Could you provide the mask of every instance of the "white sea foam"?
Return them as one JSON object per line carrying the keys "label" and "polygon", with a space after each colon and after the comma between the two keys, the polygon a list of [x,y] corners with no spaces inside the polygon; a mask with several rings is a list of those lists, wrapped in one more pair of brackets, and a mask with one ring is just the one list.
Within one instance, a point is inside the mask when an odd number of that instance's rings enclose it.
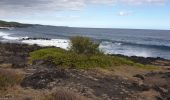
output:
{"label": "white sea foam", "polygon": [[68,49],[70,41],[65,39],[57,39],[45,40],[41,39],[33,40],[29,39],[31,40],[22,40],[25,39],[30,38],[26,36],[27,37],[18,37],[10,36],[10,34],[2,32],[0,32],[0,38],[1,36],[4,40],[11,41],[19,41],[26,44],[30,44],[31,45],[36,44],[40,46],[52,46],[59,47],[64,49]]}
{"label": "white sea foam", "polygon": [[130,56],[136,56],[147,57],[151,57],[152,56],[151,52],[145,49],[136,48],[132,47],[128,47],[123,45],[120,44],[122,43],[117,43],[107,42],[103,42],[105,43],[101,43],[99,47],[101,50],[105,52],[105,54],[120,54]]}
{"label": "white sea foam", "polygon": [[19,40],[21,38],[17,37],[13,37],[8,35],[2,36],[3,39],[10,40]]}
{"label": "white sea foam", "polygon": [[148,51],[140,50],[131,50],[133,51],[128,50],[130,51],[126,51],[122,54],[125,55],[130,56],[134,56],[145,57],[150,57],[151,55]]}
{"label": "white sea foam", "polygon": [[10,35],[9,34],[2,32],[0,32],[0,37],[6,36]]}
{"label": "white sea foam", "polygon": [[0,37],[3,38],[3,39],[9,41],[7,40],[12,40],[12,41],[26,39],[30,37],[25,36],[27,37],[22,37],[10,36],[12,34],[1,32],[0,33]]}
{"label": "white sea foam", "polygon": [[31,45],[36,44],[40,46],[52,46],[59,47],[64,49],[68,49],[70,41],[65,39],[57,39],[45,40],[39,39],[37,40],[23,40],[22,43],[30,44]]}
{"label": "white sea foam", "polygon": [[2,32],[0,32],[0,37],[1,37],[6,40],[18,40],[20,38],[18,37],[14,37],[10,36],[10,34]]}

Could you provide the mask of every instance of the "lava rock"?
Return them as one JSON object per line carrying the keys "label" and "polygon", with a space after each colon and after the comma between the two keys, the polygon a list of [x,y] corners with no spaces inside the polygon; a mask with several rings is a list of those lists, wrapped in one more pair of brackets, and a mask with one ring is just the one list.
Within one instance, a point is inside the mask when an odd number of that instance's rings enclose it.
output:
{"label": "lava rock", "polygon": [[37,72],[36,72],[33,74],[23,79],[22,83],[21,81],[21,86],[24,87],[31,87],[35,89],[39,89],[46,88],[46,87],[48,84],[49,83],[53,81],[58,78],[62,78],[66,79],[68,75],[67,75],[65,71],[61,69],[47,69],[49,70],[45,70]]}

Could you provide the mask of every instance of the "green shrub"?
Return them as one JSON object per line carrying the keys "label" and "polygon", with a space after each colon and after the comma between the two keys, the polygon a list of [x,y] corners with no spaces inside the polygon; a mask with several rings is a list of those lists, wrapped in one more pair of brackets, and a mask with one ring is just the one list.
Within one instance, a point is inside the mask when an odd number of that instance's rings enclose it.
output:
{"label": "green shrub", "polygon": [[69,40],[71,40],[71,46],[70,50],[76,53],[80,54],[84,54],[88,55],[101,53],[99,49],[99,44],[95,43],[88,38],[86,37],[75,36],[77,37],[73,37]]}
{"label": "green shrub", "polygon": [[132,61],[121,57],[113,56],[112,55],[113,64],[118,66],[125,65],[133,66],[135,63]]}

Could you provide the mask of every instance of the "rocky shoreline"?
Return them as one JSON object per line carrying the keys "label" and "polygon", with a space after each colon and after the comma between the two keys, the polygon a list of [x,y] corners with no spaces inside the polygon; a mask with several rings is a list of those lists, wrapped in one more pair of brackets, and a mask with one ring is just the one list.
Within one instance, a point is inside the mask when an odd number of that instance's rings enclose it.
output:
{"label": "rocky shoreline", "polygon": [[[90,100],[170,100],[170,61],[165,59],[159,58],[151,58],[133,57],[129,57],[118,55],[117,56],[126,58],[138,63],[156,65],[161,68],[160,70],[152,71],[143,70],[135,68],[124,66],[123,65],[121,70],[120,67],[116,67],[108,71],[99,69],[86,70],[66,69],[62,69],[62,68],[52,64],[47,60],[42,60],[34,61],[31,65],[29,62],[29,53],[36,50],[46,47],[40,47],[36,45],[17,44],[13,43],[0,43],[0,70],[16,70],[23,74],[23,79],[18,86],[24,89],[20,94],[15,94],[12,92],[8,92],[10,93],[1,97],[10,100],[16,100],[16,98],[20,98],[20,100],[35,100],[39,100],[30,93],[27,99],[25,97],[24,92],[28,92],[29,88],[33,89],[33,93],[41,90],[46,91],[45,94],[52,92],[60,88],[68,90],[80,95]],[[41,94],[42,92],[38,93]]]}
{"label": "rocky shoreline", "polygon": [[134,62],[143,64],[147,65],[148,64],[160,66],[170,66],[170,62],[169,64],[170,60],[159,57],[144,57],[130,56],[118,55],[120,54],[116,55],[113,56],[116,56],[121,57],[132,60]]}

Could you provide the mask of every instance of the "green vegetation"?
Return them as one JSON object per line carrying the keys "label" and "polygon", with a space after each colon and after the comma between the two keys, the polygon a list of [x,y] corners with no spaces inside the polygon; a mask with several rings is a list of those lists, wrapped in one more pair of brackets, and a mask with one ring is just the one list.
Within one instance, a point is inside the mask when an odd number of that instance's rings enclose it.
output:
{"label": "green vegetation", "polygon": [[30,53],[31,58],[32,62],[33,60],[42,59],[52,59],[52,63],[57,64],[55,65],[61,66],[67,68],[72,67],[79,68],[83,68],[100,67],[104,67],[111,66],[112,64],[112,60],[110,56],[102,55],[93,55],[89,56],[84,54],[79,54],[72,52],[68,51],[58,48],[46,48],[48,49],[43,49],[36,51]]}
{"label": "green vegetation", "polygon": [[101,53],[101,52],[98,47],[99,47],[99,44],[95,43],[88,38],[86,37],[75,36],[77,37],[73,37],[69,40],[71,40],[71,46],[70,50],[76,53],[81,54],[92,55]]}
{"label": "green vegetation", "polygon": [[100,52],[98,48],[99,45],[92,42],[90,39],[82,37],[74,37],[72,38],[71,39],[71,49],[68,51],[65,50],[60,48],[47,48],[35,51],[30,53],[30,55],[31,61],[43,59],[50,59],[51,63],[53,63],[58,66],[60,66],[66,68],[71,68],[86,69],[99,67],[102,68],[106,68],[114,66],[135,66],[146,69],[153,69],[156,67],[143,65],[141,64],[135,63],[132,61],[121,57],[106,55]]}
{"label": "green vegetation", "polygon": [[0,19],[0,27],[24,27],[31,26],[28,24],[23,24],[16,22],[11,22],[1,21]]}
{"label": "green vegetation", "polygon": [[0,69],[0,91],[4,91],[5,90],[9,87],[11,87],[17,84],[19,84],[22,78],[21,76],[12,71]]}

